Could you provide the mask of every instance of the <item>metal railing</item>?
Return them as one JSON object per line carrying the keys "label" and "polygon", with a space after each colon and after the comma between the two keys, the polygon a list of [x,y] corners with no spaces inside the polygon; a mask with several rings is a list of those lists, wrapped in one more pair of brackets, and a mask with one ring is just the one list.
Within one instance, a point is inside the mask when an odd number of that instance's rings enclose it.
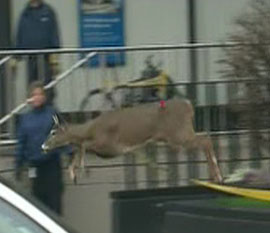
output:
{"label": "metal railing", "polygon": [[[38,50],[34,51],[30,50],[22,50],[0,51],[0,55],[7,56],[0,61],[0,64],[4,64],[9,61],[12,56],[21,56],[30,55],[49,54],[53,53],[58,54],[88,54],[72,65],[64,72],[59,75],[50,83],[44,88],[49,89],[53,87],[79,69],[77,69],[85,64],[88,68],[83,75],[87,75],[91,71],[91,79],[97,71],[88,64],[89,59],[96,55],[114,52],[130,52],[134,53],[138,52],[142,53],[148,51],[155,53],[162,52],[162,59],[166,60],[167,56],[164,52],[169,51],[199,49],[216,49],[241,46],[254,46],[254,44],[243,44],[231,42],[226,43],[219,43],[168,45],[131,46],[115,48],[107,48],[75,49],[77,48]],[[226,130],[226,127],[221,127],[217,130],[211,132],[211,109],[204,108],[205,104],[202,106],[201,121],[202,129],[208,131],[213,138],[219,160],[226,169],[232,171],[240,162],[265,161],[270,160],[266,155],[255,157],[252,154],[251,149],[243,138],[247,136],[250,141],[250,135],[254,132],[252,129],[238,130]],[[165,84],[167,86],[180,87],[186,94],[188,87],[192,86],[196,88],[205,90],[205,102],[208,103],[209,99],[217,102],[218,96],[218,86],[223,85],[224,93],[228,93],[231,86],[240,85],[247,83],[259,83],[263,85],[270,82],[270,79],[264,79],[256,80],[252,78],[230,79],[222,79],[200,80],[191,82],[181,80],[181,76],[176,76],[172,83]],[[206,160],[199,161],[192,157],[187,161],[171,161],[168,157],[168,161],[164,162],[157,161],[160,165],[168,166],[173,164],[179,167],[184,165],[189,166],[195,166],[192,172],[188,172],[191,177],[195,175],[194,170],[198,172],[197,165],[206,163]],[[140,85],[130,85],[132,80],[126,80],[114,81],[113,86],[120,89],[139,88],[149,88],[165,86],[157,83],[148,85],[144,84]],[[131,162],[125,159],[124,162],[111,165],[94,165],[89,168],[108,168],[116,166],[122,166],[128,170],[132,163],[135,170],[146,165],[135,159]],[[0,120],[0,126],[4,124],[28,105],[26,101],[14,109]],[[134,75],[127,70],[120,68],[114,68],[97,74],[98,78],[102,79],[102,75],[106,76],[106,72],[113,72],[112,70],[123,69],[127,76],[139,78],[138,75]],[[217,115],[218,124],[226,125],[228,120],[225,112],[219,111]],[[7,145],[12,145],[16,143],[16,140],[9,140],[5,141],[0,139],[0,146]],[[269,129],[259,129],[257,133],[269,135]],[[70,95],[76,95],[78,91],[82,91],[72,87]],[[173,173],[170,178],[179,173],[179,168],[172,169]],[[163,71],[170,73],[169,69],[163,68]],[[209,102],[209,106],[219,105],[218,103],[213,104]],[[224,149],[223,143],[229,145]],[[202,76],[207,77],[207,72],[205,72]],[[91,88],[96,88],[91,83]],[[102,89],[100,94],[105,94]],[[175,56],[182,56],[176,53]],[[142,58],[139,56],[136,61]],[[134,56],[131,61],[134,62]],[[153,179],[157,179],[156,175]],[[181,178],[184,180],[187,178]]]}
{"label": "metal railing", "polygon": [[269,46],[269,43],[264,44],[258,43],[249,43],[227,42],[221,42],[219,43],[195,43],[189,44],[191,43],[185,43],[173,45],[152,45],[130,46],[108,47],[86,48],[73,48],[51,49],[29,50],[25,49],[19,50],[4,50],[0,51],[0,56],[3,55],[5,56],[10,55],[28,55],[51,54],[61,54],[68,53],[66,54],[77,53],[87,53],[94,52],[98,53],[109,52],[118,52],[141,51],[149,51],[170,50],[187,49],[210,48],[223,48],[243,46],[257,46],[255,45],[262,46],[262,45]]}
{"label": "metal railing", "polygon": [[10,56],[7,56],[0,60],[0,66],[4,65],[4,64],[10,60],[12,56],[8,55]]}
{"label": "metal railing", "polygon": [[[90,58],[96,55],[96,53],[95,52],[91,52],[84,58],[80,60],[67,70],[65,71],[61,74],[56,77],[55,80],[52,81],[45,86],[45,90],[49,89],[53,87],[62,80],[67,77],[73,72],[77,69],[82,65],[87,62]],[[15,108],[8,114],[2,118],[0,120],[0,126],[4,124],[6,122],[16,114],[26,107],[29,101],[29,99],[28,98],[25,102],[19,105]]]}

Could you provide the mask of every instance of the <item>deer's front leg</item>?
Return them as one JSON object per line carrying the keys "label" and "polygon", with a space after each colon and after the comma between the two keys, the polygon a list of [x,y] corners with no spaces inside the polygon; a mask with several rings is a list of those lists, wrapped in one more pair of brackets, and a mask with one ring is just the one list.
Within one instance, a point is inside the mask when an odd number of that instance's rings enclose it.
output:
{"label": "deer's front leg", "polygon": [[68,173],[69,171],[70,178],[73,182],[75,185],[77,182],[75,168],[76,170],[76,161],[78,156],[77,152],[76,154],[73,154],[72,157],[71,163],[68,168]]}
{"label": "deer's front leg", "polygon": [[76,167],[78,163],[78,158],[81,158],[82,154],[81,156],[82,151],[81,146],[77,147],[76,146],[75,152],[72,156],[71,162],[68,168],[68,169],[70,176],[70,177],[74,184],[78,183],[77,182]]}

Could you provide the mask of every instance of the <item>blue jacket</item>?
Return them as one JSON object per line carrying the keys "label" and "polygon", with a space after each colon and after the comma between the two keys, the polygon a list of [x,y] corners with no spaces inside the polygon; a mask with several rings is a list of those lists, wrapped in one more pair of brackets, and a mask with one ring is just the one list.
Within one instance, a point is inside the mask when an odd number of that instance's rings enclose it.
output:
{"label": "blue jacket", "polygon": [[16,156],[16,168],[20,167],[23,163],[27,162],[31,166],[39,166],[44,162],[50,160],[60,161],[60,155],[63,149],[56,149],[44,154],[41,147],[44,142],[47,138],[49,133],[52,128],[54,123],[52,116],[57,113],[52,107],[48,106],[44,106],[39,109],[34,109],[20,117],[18,130],[17,133],[18,144]]}
{"label": "blue jacket", "polygon": [[59,35],[57,22],[55,14],[53,10],[48,4],[42,3],[39,7],[35,8],[31,7],[29,3],[22,13],[19,21],[16,42],[16,48],[33,49],[56,48],[60,47],[59,39]]}

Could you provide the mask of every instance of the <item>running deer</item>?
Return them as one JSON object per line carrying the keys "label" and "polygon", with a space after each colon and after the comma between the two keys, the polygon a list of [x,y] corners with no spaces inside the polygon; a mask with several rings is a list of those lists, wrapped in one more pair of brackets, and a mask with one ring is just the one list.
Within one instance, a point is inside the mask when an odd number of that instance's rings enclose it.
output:
{"label": "running deer", "polygon": [[51,132],[47,139],[42,146],[43,150],[45,151],[69,144],[73,145],[79,149],[79,155],[74,158],[70,167],[71,178],[73,179],[75,174],[74,171],[76,163],[76,158],[80,157],[81,161],[87,151],[95,153],[98,156],[104,158],[113,158],[127,153],[145,145],[150,142],[164,142],[176,152],[180,151],[182,147],[188,149],[200,149],[205,153],[208,163],[210,176],[217,182],[222,182],[222,178],[220,170],[217,163],[211,140],[208,135],[196,135],[193,126],[193,121],[194,111],[192,105],[188,100],[182,99],[173,99],[165,102],[145,104],[104,113],[94,119],[82,124],[73,124],[61,127],[61,126]]}

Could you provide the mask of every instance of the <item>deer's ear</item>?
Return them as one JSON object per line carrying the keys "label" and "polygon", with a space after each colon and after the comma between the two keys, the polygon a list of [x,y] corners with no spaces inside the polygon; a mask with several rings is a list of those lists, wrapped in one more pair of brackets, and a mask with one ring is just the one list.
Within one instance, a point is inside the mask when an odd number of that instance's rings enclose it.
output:
{"label": "deer's ear", "polygon": [[55,125],[60,125],[59,119],[58,119],[57,115],[53,115],[52,117]]}

